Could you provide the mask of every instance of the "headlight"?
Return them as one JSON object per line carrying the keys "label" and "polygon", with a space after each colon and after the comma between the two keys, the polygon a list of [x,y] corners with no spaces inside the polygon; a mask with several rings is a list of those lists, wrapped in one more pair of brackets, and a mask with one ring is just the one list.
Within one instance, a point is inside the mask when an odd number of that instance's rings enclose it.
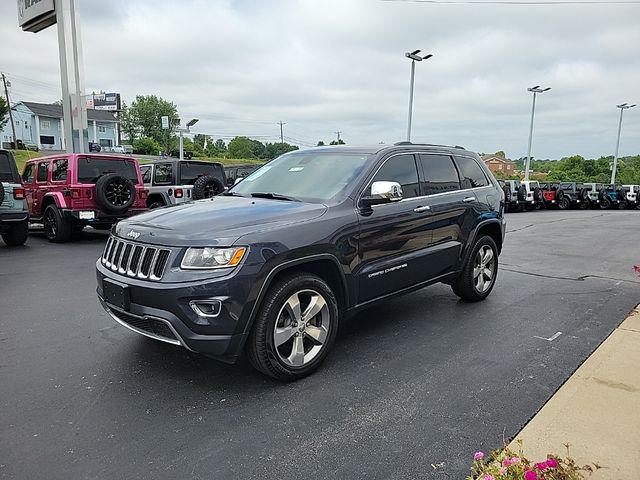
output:
{"label": "headlight", "polygon": [[246,252],[246,247],[219,248],[208,247],[202,248],[188,248],[181,263],[181,268],[186,269],[213,269],[218,268],[233,267],[239,264]]}

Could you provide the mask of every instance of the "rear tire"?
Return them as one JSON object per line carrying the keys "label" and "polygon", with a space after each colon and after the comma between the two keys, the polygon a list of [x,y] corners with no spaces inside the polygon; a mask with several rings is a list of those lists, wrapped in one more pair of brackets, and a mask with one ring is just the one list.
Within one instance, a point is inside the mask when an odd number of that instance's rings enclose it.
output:
{"label": "rear tire", "polygon": [[563,196],[559,202],[558,204],[558,208],[561,210],[565,210],[570,208],[571,204],[571,203],[568,197],[564,196]]}
{"label": "rear tire", "polygon": [[72,227],[70,223],[63,218],[58,208],[53,204],[47,206],[44,212],[43,219],[45,236],[51,243],[61,243],[66,242],[70,239],[72,232]]}
{"label": "rear tire", "polygon": [[[318,368],[330,350],[337,333],[339,317],[336,297],[327,283],[319,277],[305,273],[298,273],[283,278],[270,287],[262,301],[246,346],[248,357],[254,368],[267,375],[282,381],[292,381],[308,375]],[[311,311],[315,312],[313,316],[305,317]]]}
{"label": "rear tire", "polygon": [[611,200],[609,198],[606,194],[601,200],[599,205],[600,207],[600,209],[610,209],[612,204]]}
{"label": "rear tire", "polygon": [[484,300],[492,291],[497,277],[498,269],[498,250],[495,241],[487,235],[483,235],[475,242],[459,276],[453,284],[452,289],[455,294],[463,300],[476,302]]}
{"label": "rear tire", "polygon": [[2,234],[2,238],[7,246],[11,247],[23,245],[26,241],[28,237],[28,220],[12,227],[6,232]]}
{"label": "rear tire", "polygon": [[621,200],[618,204],[618,209],[623,210],[627,209],[628,207],[628,202],[625,200]]}

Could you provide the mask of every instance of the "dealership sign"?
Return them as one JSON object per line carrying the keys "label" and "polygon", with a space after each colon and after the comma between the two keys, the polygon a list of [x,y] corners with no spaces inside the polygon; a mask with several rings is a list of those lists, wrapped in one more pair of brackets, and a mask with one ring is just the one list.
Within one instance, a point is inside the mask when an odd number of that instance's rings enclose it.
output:
{"label": "dealership sign", "polygon": [[92,103],[93,105],[91,108],[98,110],[105,110],[114,111],[118,110],[118,93],[102,93],[100,94],[92,94],[93,99]]}
{"label": "dealership sign", "polygon": [[54,0],[17,0],[18,12],[18,22],[20,27],[25,31],[36,33],[56,23],[56,16]]}

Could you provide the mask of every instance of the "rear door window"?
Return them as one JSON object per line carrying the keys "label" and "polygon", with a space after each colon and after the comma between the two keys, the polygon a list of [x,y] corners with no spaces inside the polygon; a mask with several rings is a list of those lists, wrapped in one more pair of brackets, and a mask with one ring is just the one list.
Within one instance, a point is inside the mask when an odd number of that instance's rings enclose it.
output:
{"label": "rear door window", "polygon": [[168,185],[172,184],[172,180],[173,176],[172,174],[173,170],[173,165],[169,163],[165,164],[156,164],[154,168],[154,184],[163,184]]}
{"label": "rear door window", "polygon": [[67,176],[68,160],[64,159],[53,160],[52,169],[52,181],[54,182],[63,181],[67,181]]}
{"label": "rear door window", "polygon": [[481,168],[476,161],[469,157],[455,156],[455,162],[458,168],[460,175],[461,187],[464,189],[483,187],[489,185],[489,181]]}
{"label": "rear door window", "polygon": [[147,166],[142,166],[140,167],[143,183],[150,183],[151,181],[151,174],[152,166],[150,165],[145,165]]}
{"label": "rear door window", "polygon": [[107,174],[114,173],[121,175],[136,184],[138,183],[137,171],[133,161],[126,159],[110,159],[91,157],[83,157],[78,159],[78,183],[96,183],[100,177]]}
{"label": "rear door window", "polygon": [[212,163],[208,164],[188,162],[182,162],[180,165],[180,177],[179,184],[188,185],[193,185],[199,176],[210,175],[220,178],[223,176],[218,165]]}
{"label": "rear door window", "polygon": [[37,165],[37,174],[36,178],[37,182],[46,182],[48,178],[48,168],[49,162],[39,162]]}
{"label": "rear door window", "polygon": [[423,179],[421,183],[422,195],[429,195],[459,190],[460,184],[458,173],[451,157],[444,155],[436,155],[420,154],[419,157],[423,175]]}
{"label": "rear door window", "polygon": [[[399,183],[403,191],[403,197],[408,198],[420,196],[417,168],[414,155],[410,154],[396,155],[388,159],[382,166],[375,175],[371,183],[378,181],[390,181]],[[367,194],[366,195],[370,194],[370,186]]]}

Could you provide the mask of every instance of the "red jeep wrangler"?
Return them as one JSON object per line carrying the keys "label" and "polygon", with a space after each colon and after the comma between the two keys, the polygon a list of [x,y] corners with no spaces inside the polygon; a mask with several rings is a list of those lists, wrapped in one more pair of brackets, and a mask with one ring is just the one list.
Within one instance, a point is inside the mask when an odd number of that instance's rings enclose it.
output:
{"label": "red jeep wrangler", "polygon": [[32,223],[43,223],[46,237],[50,242],[66,242],[73,232],[82,230],[87,225],[103,230],[108,229],[120,219],[145,211],[147,192],[144,188],[138,163],[135,159],[108,155],[88,154],[64,154],[34,159],[27,162],[22,175],[23,182]]}

